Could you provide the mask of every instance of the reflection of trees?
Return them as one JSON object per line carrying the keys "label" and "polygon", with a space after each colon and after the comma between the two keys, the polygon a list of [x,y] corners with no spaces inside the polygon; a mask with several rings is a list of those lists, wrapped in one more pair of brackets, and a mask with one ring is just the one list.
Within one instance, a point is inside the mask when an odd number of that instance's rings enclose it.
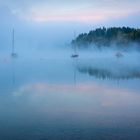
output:
{"label": "reflection of trees", "polygon": [[77,67],[78,71],[81,73],[87,74],[91,76],[93,76],[100,79],[115,79],[120,80],[118,79],[122,80],[120,79],[124,80],[131,79],[140,78],[140,71],[132,70],[134,71],[127,71],[127,73],[119,71],[121,72],[117,73],[110,71],[106,69],[93,68],[89,67]]}

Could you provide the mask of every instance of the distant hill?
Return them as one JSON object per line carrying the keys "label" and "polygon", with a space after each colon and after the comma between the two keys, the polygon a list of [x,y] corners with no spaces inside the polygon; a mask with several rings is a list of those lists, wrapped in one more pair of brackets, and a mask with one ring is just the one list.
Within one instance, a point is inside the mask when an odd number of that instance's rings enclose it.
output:
{"label": "distant hill", "polygon": [[140,29],[138,29],[127,27],[114,27],[108,28],[102,27],[104,28],[98,28],[94,30],[92,30],[88,33],[83,33],[79,35],[73,40],[72,41],[72,45],[77,45],[79,47],[85,47],[83,48],[93,45],[100,47],[102,46],[106,46],[108,47],[113,45],[111,44],[115,44],[117,46],[127,46],[131,44],[132,43],[140,44]]}

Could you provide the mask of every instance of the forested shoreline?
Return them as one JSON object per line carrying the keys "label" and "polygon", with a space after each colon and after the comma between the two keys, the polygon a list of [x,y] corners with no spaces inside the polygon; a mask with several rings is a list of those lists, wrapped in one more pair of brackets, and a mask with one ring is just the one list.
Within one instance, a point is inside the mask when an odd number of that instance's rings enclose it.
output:
{"label": "forested shoreline", "polygon": [[82,33],[77,36],[74,40],[71,41],[72,45],[77,45],[79,47],[83,47],[85,48],[91,46],[91,45],[99,47],[103,46],[107,46],[108,47],[113,45],[111,44],[115,44],[117,46],[127,46],[131,44],[131,43],[140,44],[140,29],[138,29],[127,27],[112,27],[108,28],[102,27],[104,28],[98,28],[94,30],[89,31],[89,33]]}

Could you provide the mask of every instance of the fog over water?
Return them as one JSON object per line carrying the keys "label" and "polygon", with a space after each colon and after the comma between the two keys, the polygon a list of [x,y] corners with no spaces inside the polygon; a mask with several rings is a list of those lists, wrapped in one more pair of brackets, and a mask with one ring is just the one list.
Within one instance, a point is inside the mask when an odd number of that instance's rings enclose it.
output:
{"label": "fog over water", "polygon": [[[130,45],[129,49],[116,49],[119,47],[112,44],[111,48],[106,47],[98,48],[94,46],[87,49],[76,49],[79,57],[73,58],[70,56],[75,53],[70,44],[75,37],[82,33],[87,33],[91,30],[102,27],[120,27],[127,26],[136,28],[140,28],[140,12],[139,8],[140,0],[116,0],[74,0],[68,1],[50,0],[0,0],[0,140],[139,140],[140,136],[140,65],[140,52],[137,48],[140,46],[135,44]],[[15,32],[14,52],[16,55],[12,56],[12,35],[13,27]]]}
{"label": "fog over water", "polygon": [[[70,45],[71,41],[74,37],[74,30],[78,36],[78,33],[86,32],[96,27],[86,23],[81,24],[77,23],[60,23],[62,22],[55,23],[53,22],[48,24],[23,24],[4,25],[0,32],[0,115],[0,139],[3,140],[72,140],[98,140],[102,139],[125,140],[137,140],[140,136],[140,101],[140,65],[139,61],[140,57],[140,52],[136,50],[125,51],[114,49],[97,49],[78,50],[79,57],[74,59],[70,56],[75,52]],[[12,47],[12,30],[13,26],[15,30],[15,52],[19,55],[15,58],[11,57]],[[121,52],[123,56],[119,57],[115,56],[119,52]]]}

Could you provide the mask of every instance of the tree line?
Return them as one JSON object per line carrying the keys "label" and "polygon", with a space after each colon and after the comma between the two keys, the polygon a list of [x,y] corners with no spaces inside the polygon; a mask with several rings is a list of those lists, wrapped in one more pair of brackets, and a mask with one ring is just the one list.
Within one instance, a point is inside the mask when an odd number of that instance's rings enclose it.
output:
{"label": "tree line", "polygon": [[92,45],[101,46],[111,46],[113,42],[114,43],[117,45],[121,46],[128,45],[131,43],[136,43],[140,44],[140,29],[138,29],[127,27],[114,27],[108,28],[102,27],[104,28],[98,28],[94,30],[89,31],[89,33],[83,33],[79,35],[73,40],[72,41],[72,45],[76,45],[80,47],[83,46],[83,47]]}

